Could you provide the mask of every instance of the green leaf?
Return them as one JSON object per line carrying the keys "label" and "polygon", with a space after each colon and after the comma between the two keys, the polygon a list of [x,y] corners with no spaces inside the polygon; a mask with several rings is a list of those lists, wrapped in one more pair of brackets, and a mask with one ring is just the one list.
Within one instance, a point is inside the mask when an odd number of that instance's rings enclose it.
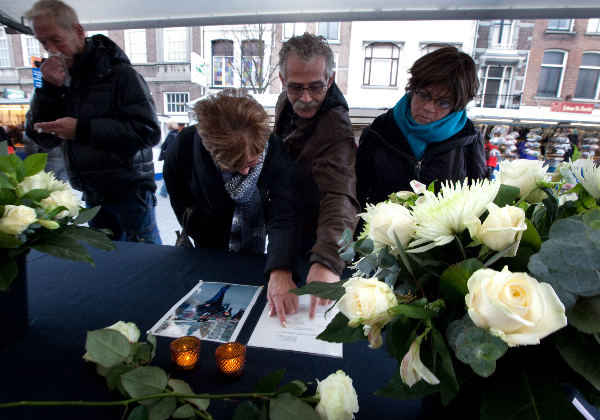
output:
{"label": "green leaf", "polygon": [[257,406],[249,401],[244,401],[237,405],[232,416],[232,420],[257,420],[259,417],[260,411]]}
{"label": "green leaf", "polygon": [[380,396],[402,400],[406,400],[419,399],[439,391],[439,385],[431,385],[422,380],[410,387],[403,382],[398,369],[396,369],[394,375],[386,386],[376,391],[375,394]]}
{"label": "green leaf", "polygon": [[145,406],[137,405],[131,412],[127,418],[127,420],[148,420],[148,411]]}
{"label": "green leaf", "polygon": [[135,364],[145,365],[150,363],[152,359],[152,354],[153,348],[152,344],[144,342],[131,343],[132,349],[132,362]]}
{"label": "green leaf", "polygon": [[424,307],[421,304],[414,302],[407,304],[401,304],[391,308],[387,311],[394,315],[401,315],[416,319],[429,319],[433,318],[437,316],[437,312],[431,310]]}
{"label": "green leaf", "polygon": [[345,261],[347,262],[351,262],[354,258],[355,254],[354,244],[349,244],[345,250],[339,254],[340,258]]}
{"label": "green leaf", "polygon": [[33,189],[28,192],[28,193],[21,197],[21,200],[31,200],[39,202],[40,201],[50,196],[50,192],[48,190],[44,189]]}
{"label": "green leaf", "polygon": [[364,238],[366,239],[358,240],[356,243],[355,248],[359,254],[363,255],[368,255],[372,253],[374,249],[374,244],[372,240],[368,238]]}
{"label": "green leaf", "polygon": [[600,230],[600,209],[596,208],[596,209],[591,210],[583,215],[583,221],[589,226],[595,229]]}
{"label": "green leaf", "polygon": [[580,418],[580,415],[553,376],[553,366],[547,366],[545,371],[528,372],[524,366],[514,366],[513,369],[500,370],[494,375],[493,380],[486,381],[481,404],[481,420],[507,419],[512,420],[569,419]]}
{"label": "green leaf", "polygon": [[44,169],[46,165],[47,161],[47,153],[37,153],[28,156],[23,162],[26,176],[31,176],[36,174]]}
{"label": "green leaf", "polygon": [[60,258],[82,261],[94,266],[93,260],[85,247],[69,237],[64,237],[57,233],[48,243],[32,245],[32,248],[40,252],[45,253]]}
{"label": "green leaf", "polygon": [[15,248],[23,244],[23,242],[15,236],[0,232],[0,248],[4,248],[6,249],[11,248]]}
{"label": "green leaf", "polygon": [[179,407],[173,412],[172,418],[177,419],[187,419],[194,418],[196,417],[195,413],[193,409],[190,405],[186,404]]}
{"label": "green leaf", "polygon": [[87,334],[85,349],[97,363],[107,367],[112,367],[128,359],[130,355],[130,344],[126,337],[117,331],[109,329],[102,329],[98,330],[90,331]]}
{"label": "green leaf", "polygon": [[457,302],[462,301],[464,304],[464,296],[468,293],[467,282],[470,277],[478,270],[484,267],[484,264],[476,259],[472,258],[470,259],[464,260],[457,264],[450,267],[444,271],[440,278],[440,291],[445,298],[450,301]]}
{"label": "green leaf", "polygon": [[16,277],[18,272],[18,268],[14,258],[5,257],[0,259],[0,293],[8,291],[13,281]]}
{"label": "green leaf", "polygon": [[154,359],[156,352],[157,344],[157,340],[155,336],[151,334],[147,334],[147,342],[153,346],[151,356],[152,359]]}
{"label": "green leaf", "polygon": [[176,408],[177,403],[175,398],[162,398],[148,408],[149,420],[165,420],[169,419],[174,412]]}
{"label": "green leaf", "polygon": [[495,204],[499,207],[503,207],[507,205],[512,205],[518,197],[520,193],[520,188],[512,186],[503,184],[501,184],[498,192],[494,200],[494,204]]}
{"label": "green leaf", "polygon": [[474,372],[483,377],[487,377],[494,373],[496,366],[496,360],[503,356],[508,347],[507,344],[497,337],[492,335],[485,330],[474,325],[466,314],[462,319],[452,322],[448,327],[446,331],[446,336],[458,359],[472,368]]}
{"label": "green leaf", "polygon": [[551,285],[567,309],[573,307],[579,296],[594,296],[600,294],[600,231],[586,224],[581,217],[574,217],[557,220],[552,227],[550,231],[549,239],[544,242],[539,252],[530,258],[528,266],[530,274],[539,281],[545,281]]}
{"label": "green leaf", "polygon": [[345,246],[351,243],[352,242],[353,234],[352,230],[348,228],[345,228],[340,239],[339,240],[337,244],[341,247]]}
{"label": "green leaf", "polygon": [[0,156],[0,171],[11,175],[16,178],[17,182],[21,182],[25,176],[25,170],[23,162],[16,154],[10,154],[7,156]]}
{"label": "green leaf", "polygon": [[7,156],[8,154],[8,144],[6,140],[2,140],[4,141],[0,141],[0,156]]}
{"label": "green leaf", "polygon": [[307,403],[292,395],[287,393],[283,393],[278,395],[275,399],[271,400],[269,412],[269,418],[273,420],[291,420],[295,419],[300,420],[318,420],[318,417],[313,408]]}
{"label": "green leaf", "polygon": [[398,317],[394,317],[386,327],[387,331],[385,342],[390,356],[400,361],[408,351],[411,343],[413,342],[416,336],[416,330],[420,324],[421,321],[407,317],[400,316]]}
{"label": "green leaf", "polygon": [[445,405],[449,404],[458,392],[459,388],[458,382],[455,374],[451,356],[443,337],[437,329],[433,328],[431,330],[435,352],[441,356],[441,363],[437,364],[434,373],[440,381],[440,391],[442,404]]}
{"label": "green leaf", "polygon": [[99,211],[101,206],[95,206],[97,207],[82,209],[79,214],[73,221],[76,225],[79,225],[84,224],[88,222],[95,217],[98,212]]}
{"label": "green leaf", "polygon": [[300,396],[307,390],[307,386],[304,382],[297,380],[295,380],[285,385],[278,390],[277,389],[277,394],[284,393],[289,393],[296,396]]}
{"label": "green leaf", "polygon": [[267,393],[274,392],[277,388],[282,380],[285,373],[285,369],[280,369],[269,374],[260,380],[255,387],[254,390],[255,393]]}
{"label": "green leaf", "polygon": [[61,231],[61,236],[71,238],[78,241],[84,242],[98,249],[111,251],[116,249],[116,245],[105,233],[98,230],[86,227],[73,225],[65,226],[65,229]]}
{"label": "green leaf", "polygon": [[326,329],[317,336],[316,338],[324,341],[341,343],[343,342],[348,343],[358,341],[365,338],[363,331],[361,327],[353,328],[348,326],[349,319],[345,315],[340,312],[338,312],[331,322],[327,325]]}
{"label": "green leaf", "polygon": [[[111,368],[106,375],[106,379],[107,385],[110,391],[118,390],[123,391],[125,390],[120,389],[121,385],[120,379],[122,375],[134,369],[135,367],[131,365],[116,365]],[[98,364],[97,366],[103,366]]]}
{"label": "green leaf", "polygon": [[579,332],[571,328],[563,328],[552,335],[555,344],[561,355],[569,365],[573,369],[593,385],[597,391],[600,390],[600,344],[596,338],[592,335]]}
{"label": "green leaf", "polygon": [[576,305],[567,311],[568,323],[583,333],[593,334],[594,333],[600,333],[600,296],[595,296],[590,298],[581,298],[577,301]]}
{"label": "green leaf", "polygon": [[[163,392],[168,382],[167,374],[161,368],[153,366],[140,366],[121,376],[121,382],[123,387],[132,398],[138,398],[156,394],[164,393]],[[140,402],[143,404],[151,404],[156,401],[154,399]]]}
{"label": "green leaf", "polygon": [[[175,392],[179,394],[186,394],[188,395],[195,394],[189,384],[182,380],[176,379],[169,379],[168,384],[173,390]],[[201,410],[206,410],[210,403],[209,399],[194,398],[184,399],[191,403]]]}
{"label": "green leaf", "polygon": [[308,294],[319,297],[325,299],[334,300],[338,300],[344,295],[345,291],[342,285],[341,281],[333,283],[329,283],[317,281],[308,284],[300,288],[291,290],[288,292],[298,295],[303,295]]}

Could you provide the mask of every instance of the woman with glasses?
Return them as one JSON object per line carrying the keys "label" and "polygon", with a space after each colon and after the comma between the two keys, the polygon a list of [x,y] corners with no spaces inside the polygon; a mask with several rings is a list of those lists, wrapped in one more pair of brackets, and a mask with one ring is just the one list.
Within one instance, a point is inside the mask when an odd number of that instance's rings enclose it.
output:
{"label": "woman with glasses", "polygon": [[394,107],[378,117],[362,133],[359,144],[356,163],[357,195],[363,209],[366,203],[376,203],[387,199],[390,193],[404,190],[411,191],[410,180],[416,180],[426,185],[434,181],[437,190],[441,182],[485,178],[486,172],[484,143],[480,133],[466,115],[465,106],[477,95],[478,83],[475,63],[470,56],[449,45],[444,45],[414,62],[409,72],[411,76],[406,87],[407,92]]}
{"label": "woman with glasses", "polygon": [[167,149],[163,172],[172,207],[185,232],[193,239],[196,247],[219,248],[241,253],[262,254],[267,251],[265,273],[269,278],[269,290],[283,291],[276,298],[283,313],[291,313],[297,310],[297,301],[284,292],[296,287],[292,279],[292,270],[296,263],[297,224],[295,210],[294,165],[283,148],[281,140],[270,132],[268,115],[260,104],[243,90],[230,89],[208,97],[196,103],[195,110],[198,123],[181,131],[178,140]]}

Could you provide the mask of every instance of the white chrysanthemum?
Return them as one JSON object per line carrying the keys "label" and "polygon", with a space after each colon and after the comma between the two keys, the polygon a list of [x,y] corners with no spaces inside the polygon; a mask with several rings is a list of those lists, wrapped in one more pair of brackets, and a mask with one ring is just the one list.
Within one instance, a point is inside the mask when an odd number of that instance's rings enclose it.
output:
{"label": "white chrysanthemum", "polygon": [[56,179],[53,172],[47,172],[41,171],[33,175],[25,178],[17,187],[17,192],[19,196],[23,196],[30,191],[36,189],[44,189],[51,192],[58,191],[66,191],[71,189],[66,183]]}
{"label": "white chrysanthemum", "polygon": [[415,240],[409,244],[410,252],[423,252],[437,246],[442,246],[451,242],[456,234],[463,232],[474,217],[479,218],[486,209],[486,206],[494,200],[498,192],[500,185],[497,181],[480,180],[470,183],[467,178],[463,183],[459,182],[454,183],[448,182],[442,184],[440,191],[437,195],[429,191],[425,191],[422,197],[416,202],[411,211],[415,221]]}
{"label": "white chrysanthemum", "polygon": [[578,182],[581,183],[584,188],[594,199],[599,200],[600,198],[600,167],[595,166],[593,161],[590,157],[586,159],[580,159],[575,162],[573,166],[574,171],[573,172]]}

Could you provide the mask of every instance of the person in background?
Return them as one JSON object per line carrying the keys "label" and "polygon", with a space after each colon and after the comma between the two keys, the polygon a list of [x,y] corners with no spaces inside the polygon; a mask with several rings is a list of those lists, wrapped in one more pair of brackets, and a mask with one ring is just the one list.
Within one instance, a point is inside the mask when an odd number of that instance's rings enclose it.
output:
{"label": "person in background", "polygon": [[[169,120],[167,123],[167,128],[169,131],[161,147],[161,151],[158,158],[159,161],[163,161],[166,155],[166,151],[170,144],[175,141],[179,133],[179,127],[177,122],[173,120]],[[161,196],[166,197],[168,196],[167,188],[166,187],[166,183],[163,182],[163,184],[159,193]]]}
{"label": "person in background", "polygon": [[467,117],[465,107],[477,95],[478,81],[475,63],[470,56],[449,45],[442,45],[440,48],[418,59],[409,70],[410,77],[406,88],[407,92],[394,107],[376,118],[361,134],[356,160],[357,194],[362,209],[368,202],[373,204],[386,200],[391,193],[411,190],[410,181],[415,180],[427,185],[435,181],[436,191],[442,182],[481,179],[487,176],[485,149],[482,135]]}
{"label": "person in background", "polygon": [[[283,44],[279,54],[280,79],[284,88],[276,104],[274,132],[283,140],[286,149],[294,160],[298,175],[298,191],[301,204],[301,240],[300,247],[301,257],[307,259],[310,266],[305,282],[338,282],[345,263],[339,256],[337,243],[346,227],[353,230],[357,222],[358,205],[356,194],[354,165],[356,154],[356,147],[346,101],[335,82],[334,59],[332,51],[324,37],[306,33],[292,38]],[[314,317],[317,304],[325,305],[329,302],[312,296],[309,317]]]}
{"label": "person in background", "polygon": [[100,212],[89,222],[90,227],[111,229],[113,239],[137,242],[161,243],[155,215],[156,198],[152,147],[160,142],[160,131],[153,101],[145,81],[132,67],[126,55],[113,41],[102,35],[87,38],[74,10],[60,0],[39,0],[26,13],[37,39],[50,55],[40,66],[43,79],[42,87],[35,89],[27,116],[27,136],[45,148],[62,147],[65,165],[72,187],[83,192],[87,207],[101,206]]}
{"label": "person in background", "polygon": [[163,172],[173,210],[185,232],[193,239],[196,247],[226,249],[239,253],[264,254],[268,235],[267,256],[265,274],[268,278],[268,298],[277,304],[271,308],[277,314],[285,327],[285,314],[298,310],[297,300],[289,299],[287,291],[296,286],[292,274],[296,265],[297,241],[296,198],[293,163],[285,151],[282,142],[276,135],[270,134],[269,117],[261,105],[243,90],[229,89],[197,102],[195,109],[198,123],[182,130],[177,140],[167,150]]}

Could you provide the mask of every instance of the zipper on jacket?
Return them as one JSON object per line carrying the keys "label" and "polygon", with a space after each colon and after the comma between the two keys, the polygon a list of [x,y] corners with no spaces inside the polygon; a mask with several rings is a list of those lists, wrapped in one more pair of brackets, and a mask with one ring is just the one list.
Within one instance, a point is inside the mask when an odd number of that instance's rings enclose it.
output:
{"label": "zipper on jacket", "polygon": [[417,171],[418,176],[417,177],[420,181],[420,176],[422,164],[422,160],[417,160],[417,162],[415,166],[415,168]]}

